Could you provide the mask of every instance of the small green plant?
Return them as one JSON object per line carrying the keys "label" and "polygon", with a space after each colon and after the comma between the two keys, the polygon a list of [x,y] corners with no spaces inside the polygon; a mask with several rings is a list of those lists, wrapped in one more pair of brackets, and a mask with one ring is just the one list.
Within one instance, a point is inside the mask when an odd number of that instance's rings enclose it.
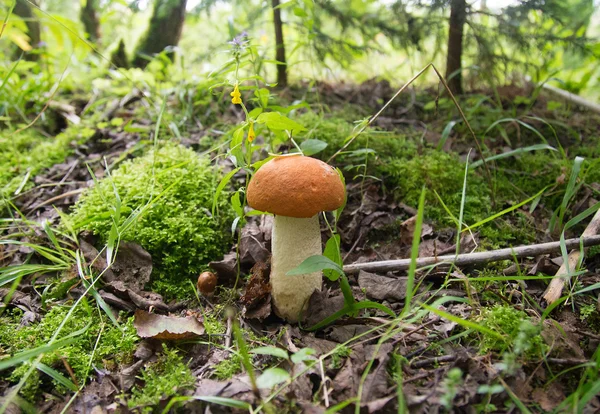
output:
{"label": "small green plant", "polygon": [[346,346],[342,345],[335,348],[335,352],[331,355],[330,368],[333,369],[339,369],[346,358],[350,356],[351,352],[351,348]]}
{"label": "small green plant", "polygon": [[592,303],[586,305],[582,305],[579,310],[580,316],[580,321],[584,321],[592,316],[597,310],[596,304]]}
{"label": "small green plant", "polygon": [[206,266],[208,262],[222,256],[230,244],[231,207],[225,201],[225,192],[218,200],[219,215],[213,215],[210,210],[213,201],[214,189],[219,178],[218,171],[210,165],[209,160],[182,146],[165,141],[160,147],[139,158],[126,162],[82,196],[70,218],[74,228],[89,230],[107,240],[112,226],[112,212],[117,201],[120,206],[122,222],[133,211],[139,210],[153,199],[157,198],[145,214],[122,236],[123,240],[137,242],[151,254],[155,268],[152,277],[152,289],[169,297],[188,297],[193,293],[185,281],[198,275]]}
{"label": "small green plant", "polygon": [[142,371],[141,378],[143,382],[143,386],[137,386],[133,388],[132,394],[127,403],[130,409],[137,409],[144,413],[148,413],[153,412],[155,407],[162,401],[176,395],[185,390],[191,389],[195,383],[195,379],[187,365],[178,354],[177,350],[163,345],[163,353],[159,356],[157,360],[151,363]]}
{"label": "small green plant", "polygon": [[460,368],[453,368],[448,371],[446,378],[442,381],[443,393],[440,398],[440,402],[447,410],[451,410],[453,406],[453,401],[457,394],[459,389],[463,382],[462,376],[462,372]]}

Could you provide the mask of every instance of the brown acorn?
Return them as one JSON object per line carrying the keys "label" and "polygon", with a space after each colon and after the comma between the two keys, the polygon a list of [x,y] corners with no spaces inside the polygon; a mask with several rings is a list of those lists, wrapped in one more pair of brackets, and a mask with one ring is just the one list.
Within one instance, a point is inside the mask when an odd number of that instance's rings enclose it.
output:
{"label": "brown acorn", "polygon": [[214,293],[217,283],[217,278],[215,274],[207,271],[200,274],[198,278],[197,285],[198,291],[203,295],[207,297],[211,297]]}

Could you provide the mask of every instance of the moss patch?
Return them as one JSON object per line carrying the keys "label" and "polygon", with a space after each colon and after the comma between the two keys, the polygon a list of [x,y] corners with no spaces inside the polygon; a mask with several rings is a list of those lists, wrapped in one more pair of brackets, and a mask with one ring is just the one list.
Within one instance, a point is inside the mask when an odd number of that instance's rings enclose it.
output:
{"label": "moss patch", "polygon": [[122,236],[123,240],[137,242],[152,255],[154,267],[151,289],[170,298],[190,296],[193,291],[187,281],[206,268],[208,261],[219,259],[231,244],[230,225],[232,218],[232,211],[224,193],[219,204],[219,214],[213,217],[211,211],[215,189],[220,179],[219,171],[211,166],[209,160],[201,157],[193,151],[172,143],[166,143],[157,151],[150,151],[147,155],[124,163],[106,179],[82,196],[71,217],[75,228],[89,230],[105,239],[109,236],[116,202],[115,188],[120,198],[120,222],[123,223],[131,212],[144,206],[152,200],[154,201],[148,211],[138,219],[135,225]]}
{"label": "moss patch", "polygon": [[541,326],[535,323],[529,318],[525,312],[517,310],[510,306],[496,305],[491,308],[484,310],[481,316],[480,324],[486,328],[503,336],[503,341],[495,336],[483,334],[480,346],[481,352],[486,353],[491,351],[500,353],[508,351],[518,355],[522,355],[528,357],[540,357],[547,348],[540,334],[541,330]]}
{"label": "moss patch", "polygon": [[95,130],[82,126],[73,126],[54,137],[48,137],[33,128],[29,128],[13,135],[6,131],[0,134],[0,194],[9,195],[19,188],[26,174],[33,177],[41,171],[65,160],[71,153],[76,146],[84,142],[94,134]]}
{"label": "moss patch", "polygon": [[[69,375],[65,368],[65,362],[71,367],[79,384],[94,373],[92,364],[110,369],[130,362],[138,338],[133,325],[133,318],[124,319],[118,329],[105,315],[99,315],[96,309],[80,305],[66,322],[60,334],[59,339],[89,326],[85,332],[79,335],[73,343],[45,354],[41,362],[61,372],[69,379]],[[0,354],[14,354],[48,344],[53,335],[65,319],[70,309],[68,306],[54,306],[39,323],[21,327],[19,322],[22,311],[16,310],[0,319]],[[49,378],[35,371],[26,384],[22,392],[23,396],[31,401],[35,400],[39,394],[39,386]],[[29,365],[23,364],[11,372],[0,373],[8,380],[17,382],[28,369]],[[65,391],[64,387],[57,383],[53,385],[60,391]]]}
{"label": "moss patch", "polygon": [[163,353],[159,356],[157,360],[149,364],[141,373],[141,379],[144,385],[133,387],[131,397],[127,403],[130,409],[137,408],[140,412],[147,413],[153,412],[155,407],[162,401],[176,395],[185,390],[192,389],[195,383],[195,379],[190,370],[178,354],[175,349],[170,349],[165,345],[163,345]]}

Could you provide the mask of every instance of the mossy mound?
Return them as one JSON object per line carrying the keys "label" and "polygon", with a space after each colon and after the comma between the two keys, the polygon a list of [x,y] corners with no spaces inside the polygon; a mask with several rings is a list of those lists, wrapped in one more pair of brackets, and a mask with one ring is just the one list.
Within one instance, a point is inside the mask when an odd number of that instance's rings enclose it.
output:
{"label": "mossy mound", "polygon": [[74,227],[79,230],[89,230],[106,240],[112,225],[116,200],[115,190],[120,195],[120,225],[124,222],[130,213],[150,203],[150,207],[139,217],[134,225],[122,235],[120,239],[138,243],[152,255],[154,267],[151,289],[170,298],[190,296],[191,291],[189,281],[207,266],[208,261],[219,259],[230,246],[232,211],[224,192],[218,204],[219,212],[215,217],[210,213],[216,188],[220,179],[220,172],[210,164],[209,160],[201,157],[193,151],[177,144],[165,143],[156,151],[149,151],[146,155],[124,163],[108,177],[100,181],[95,187],[84,194],[77,204],[71,217]]}
{"label": "mossy mound", "polygon": [[[98,309],[87,306],[79,306],[66,321],[58,339],[64,338],[81,330],[84,331],[76,336],[74,342],[45,353],[40,362],[62,373],[65,377],[69,378],[65,363],[71,368],[78,383],[82,383],[89,377],[95,375],[94,366],[113,370],[119,366],[131,362],[136,343],[139,339],[133,326],[133,317],[121,322],[120,327],[115,326],[105,315],[99,315]],[[0,318],[0,354],[14,354],[48,344],[60,325],[64,322],[70,309],[68,306],[54,306],[39,322],[26,326],[19,324],[23,312],[16,310]],[[35,401],[41,394],[40,388],[50,381],[50,377],[35,369],[25,384],[21,394],[30,401]],[[2,372],[0,376],[12,382],[18,382],[30,368],[30,364],[22,364],[15,369]],[[61,384],[53,380],[53,388],[63,392],[67,389]]]}
{"label": "mossy mound", "polygon": [[[442,225],[453,225],[453,221],[443,206],[442,201],[454,216],[458,217],[461,203],[465,166],[456,155],[430,149],[426,149],[421,154],[411,158],[386,156],[377,167],[378,175],[383,178],[389,190],[393,192],[396,198],[411,206],[417,206],[422,187],[427,187],[427,196],[425,206],[425,217]],[[469,170],[467,181],[464,218],[465,223],[473,223],[489,216],[491,203],[490,197],[491,193],[489,187],[478,173]]]}

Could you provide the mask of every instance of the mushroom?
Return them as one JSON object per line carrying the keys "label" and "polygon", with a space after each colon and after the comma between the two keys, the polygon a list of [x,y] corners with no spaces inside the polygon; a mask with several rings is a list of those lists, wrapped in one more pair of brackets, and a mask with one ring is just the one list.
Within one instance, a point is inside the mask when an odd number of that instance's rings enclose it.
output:
{"label": "mushroom", "polygon": [[214,293],[216,286],[217,282],[217,278],[215,274],[211,272],[205,271],[199,275],[197,283],[197,287],[201,294],[205,296],[210,298]]}
{"label": "mushroom", "polygon": [[336,210],[342,205],[345,199],[345,187],[339,175],[334,168],[319,160],[301,155],[288,155],[275,158],[264,164],[254,175],[248,184],[247,195],[248,204],[255,209],[275,214],[272,232],[272,253],[270,278],[273,303],[276,314],[291,322],[296,322],[313,292],[321,289],[322,279],[322,272],[291,276],[285,274],[295,268],[310,256],[322,254],[321,236],[318,212]]}

